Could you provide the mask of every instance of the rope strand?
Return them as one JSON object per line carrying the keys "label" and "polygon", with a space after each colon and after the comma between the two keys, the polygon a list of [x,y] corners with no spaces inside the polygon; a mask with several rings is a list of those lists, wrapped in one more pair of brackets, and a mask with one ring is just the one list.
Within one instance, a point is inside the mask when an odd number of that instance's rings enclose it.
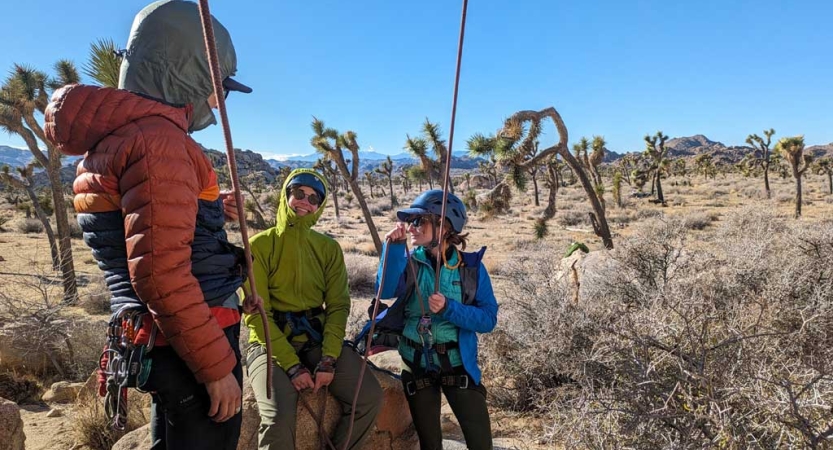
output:
{"label": "rope strand", "polygon": [[[241,237],[243,241],[248,281],[252,292],[245,292],[247,300],[255,298],[249,294],[256,294],[256,285],[252,265],[252,259],[245,217],[244,205],[239,181],[236,161],[232,139],[223,90],[216,43],[208,0],[199,0],[199,10],[202,22],[206,49],[209,63],[214,93],[218,106],[226,147],[227,159],[234,197],[237,204],[237,208]],[[258,305],[258,310],[263,323],[267,353],[271,359],[272,351],[268,320],[262,305]],[[267,398],[271,399],[272,393],[272,364],[267,364]]]}
{"label": "rope strand", "polygon": [[[450,172],[452,156],[456,116],[458,93],[462,59],[468,0],[463,0],[457,55],[451,117],[449,135],[449,143],[447,151],[443,183],[443,197],[440,220],[439,239],[441,243],[444,241],[444,233],[447,204],[447,198],[450,182]],[[439,293],[440,275],[440,264],[437,264],[435,275],[435,281],[434,292]]]}

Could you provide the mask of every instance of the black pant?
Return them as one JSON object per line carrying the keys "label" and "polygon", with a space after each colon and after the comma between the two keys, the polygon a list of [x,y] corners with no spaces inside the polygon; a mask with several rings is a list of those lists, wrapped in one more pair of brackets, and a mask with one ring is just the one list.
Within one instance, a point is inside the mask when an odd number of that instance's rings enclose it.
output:
{"label": "black pant", "polygon": [[[467,388],[441,385],[439,382],[415,391],[413,395],[408,394],[409,384],[413,391],[415,379],[427,377],[422,369],[413,364],[408,364],[412,371],[403,370],[401,376],[413,422],[419,438],[420,450],[442,450],[442,431],[440,418],[441,404],[441,392],[444,394],[462,429],[469,450],[489,450],[493,448],[489,413],[487,408],[485,387],[470,382]],[[468,375],[462,366],[454,369],[454,375]]]}
{"label": "black pant", "polygon": [[[152,450],[182,449],[197,450],[235,450],[239,439],[242,420],[241,412],[225,422],[216,424],[208,415],[211,402],[204,384],[198,383],[190,370],[170,346],[155,347],[147,356],[152,359],[151,371],[147,382],[141,389],[152,392],[151,419],[151,430]],[[237,364],[232,371],[242,388],[242,367],[240,361],[239,339],[240,324],[227,327],[224,331],[237,357]]]}

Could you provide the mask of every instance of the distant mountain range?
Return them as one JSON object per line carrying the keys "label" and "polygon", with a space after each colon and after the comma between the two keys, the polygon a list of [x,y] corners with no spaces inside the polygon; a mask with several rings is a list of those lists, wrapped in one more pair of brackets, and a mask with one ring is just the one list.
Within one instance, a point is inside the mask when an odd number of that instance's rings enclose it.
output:
{"label": "distant mountain range", "polygon": [[[391,160],[400,165],[411,164],[418,163],[418,159],[408,153],[400,153],[392,155],[388,155],[372,151],[359,151],[359,161],[363,166],[367,163],[377,166],[389,156]],[[271,165],[278,168],[285,166],[289,166],[293,167],[301,163],[314,163],[323,156],[319,153],[316,152],[305,155],[293,155],[280,158],[267,159],[266,161]],[[461,162],[467,159],[471,159],[466,151],[454,151],[453,156],[452,164],[455,158]],[[348,151],[344,151],[344,156],[347,161],[352,157]]]}
{"label": "distant mountain range", "polygon": [[[706,153],[711,154],[715,161],[730,164],[737,163],[753,149],[747,146],[727,146],[720,142],[710,140],[704,134],[670,139],[665,143],[669,150],[669,156],[689,158]],[[238,167],[241,173],[260,172],[269,183],[278,175],[278,171],[283,167],[297,168],[302,167],[310,167],[322,156],[314,152],[306,155],[286,157],[288,159],[264,159],[262,155],[254,151],[237,149]],[[27,150],[4,145],[0,145],[0,167],[7,165],[14,167],[21,167],[33,160],[32,154]],[[378,167],[389,156],[375,151],[360,151],[360,172],[371,171]],[[476,168],[480,160],[469,156],[466,151],[454,151],[452,161],[452,169],[467,170]],[[817,159],[824,156],[833,157],[833,143],[828,144],[807,146],[805,151]],[[217,169],[225,175],[225,152],[202,147]],[[390,156],[394,163],[394,169],[397,171],[405,166],[419,163],[418,159],[407,153],[400,153]],[[74,177],[75,171],[74,165],[80,157],[65,157],[65,173],[62,177],[71,181]],[[608,150],[605,156],[605,162],[610,163],[620,158],[623,154]],[[350,158],[349,152],[345,152],[345,160]]]}

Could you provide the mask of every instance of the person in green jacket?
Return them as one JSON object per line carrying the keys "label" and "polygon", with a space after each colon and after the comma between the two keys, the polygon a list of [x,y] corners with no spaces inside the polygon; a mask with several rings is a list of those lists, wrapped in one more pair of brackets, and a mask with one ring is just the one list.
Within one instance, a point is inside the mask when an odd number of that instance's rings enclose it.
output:
{"label": "person in green jacket", "polygon": [[[361,368],[361,358],[349,347],[342,346],[351,305],[342,248],[335,240],[312,229],[323,212],[328,192],[326,180],[312,169],[295,169],[287,178],[283,186],[275,226],[250,238],[257,294],[263,301],[269,324],[273,350],[271,358],[265,352],[265,335],[262,322],[257,313],[244,315],[244,322],[250,330],[250,347],[247,357],[247,368],[261,417],[259,432],[259,450],[295,449],[296,406],[299,392],[311,388],[316,392],[325,386],[341,404],[342,415],[333,437],[333,444],[342,449],[349,430],[352,404]],[[372,376],[364,376],[356,406],[355,421],[348,448],[359,448],[371,429],[381,405],[382,391],[376,379]],[[266,389],[266,366],[269,362],[283,370],[274,370],[272,398],[268,400]]]}

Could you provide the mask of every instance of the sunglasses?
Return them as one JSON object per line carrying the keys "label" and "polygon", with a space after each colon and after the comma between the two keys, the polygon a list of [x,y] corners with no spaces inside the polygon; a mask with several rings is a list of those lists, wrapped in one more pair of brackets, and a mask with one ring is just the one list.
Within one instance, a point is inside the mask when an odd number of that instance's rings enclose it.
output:
{"label": "sunglasses", "polygon": [[313,206],[318,206],[321,202],[321,198],[315,193],[307,195],[303,190],[299,189],[291,189],[290,194],[297,200],[302,200],[306,198],[309,204]]}
{"label": "sunglasses", "polygon": [[416,228],[418,228],[425,224],[425,223],[429,223],[430,221],[429,217],[425,216],[416,216],[406,221],[405,223],[412,226]]}

